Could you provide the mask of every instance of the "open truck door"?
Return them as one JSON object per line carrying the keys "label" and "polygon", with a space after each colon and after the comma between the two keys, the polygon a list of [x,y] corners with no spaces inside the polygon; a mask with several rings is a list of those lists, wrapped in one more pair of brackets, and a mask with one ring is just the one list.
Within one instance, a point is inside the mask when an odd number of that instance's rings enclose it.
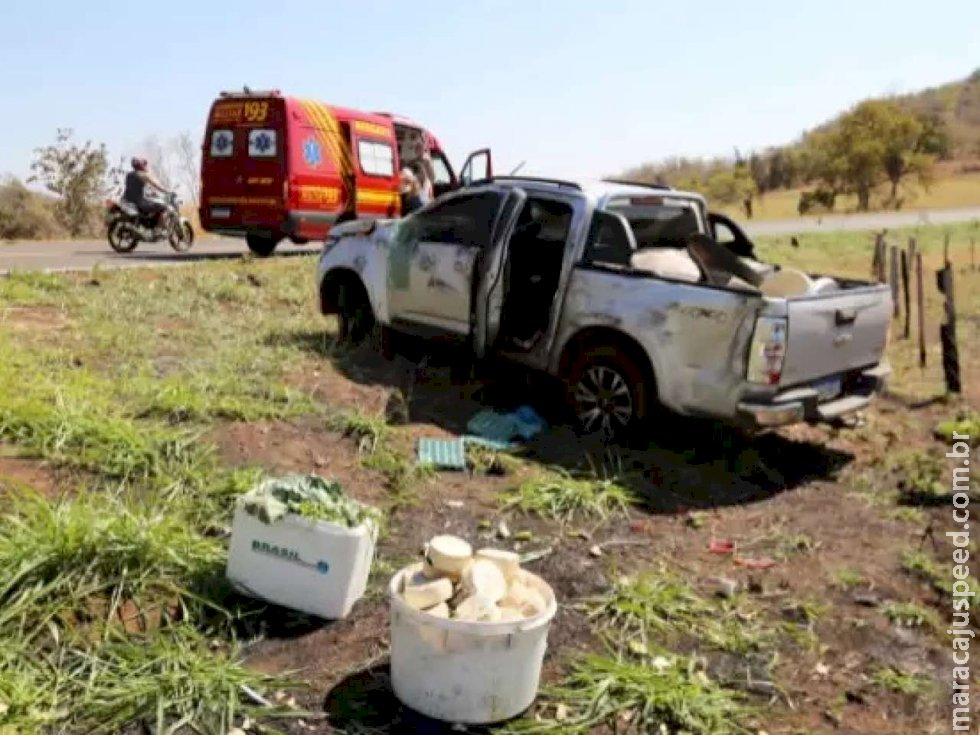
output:
{"label": "open truck door", "polygon": [[460,170],[459,182],[461,186],[467,186],[477,181],[489,180],[493,176],[492,165],[491,151],[488,147],[471,153],[464,162]]}
{"label": "open truck door", "polygon": [[473,348],[477,358],[487,357],[497,339],[500,329],[506,279],[506,266],[510,241],[520,214],[527,200],[527,194],[521,189],[510,189],[493,226],[490,245],[480,262],[476,294]]}

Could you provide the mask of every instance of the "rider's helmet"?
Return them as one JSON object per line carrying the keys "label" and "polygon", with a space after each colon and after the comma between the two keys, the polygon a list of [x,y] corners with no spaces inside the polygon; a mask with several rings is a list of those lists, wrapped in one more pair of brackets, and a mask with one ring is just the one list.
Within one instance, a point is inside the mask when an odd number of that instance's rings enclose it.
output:
{"label": "rider's helmet", "polygon": [[146,159],[135,157],[131,159],[132,168],[137,171],[146,171],[147,167],[147,163]]}

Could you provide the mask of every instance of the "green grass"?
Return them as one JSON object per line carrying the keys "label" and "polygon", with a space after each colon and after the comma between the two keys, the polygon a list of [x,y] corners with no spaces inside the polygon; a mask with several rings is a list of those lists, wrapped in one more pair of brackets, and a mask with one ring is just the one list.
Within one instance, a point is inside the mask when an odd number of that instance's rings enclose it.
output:
{"label": "green grass", "polygon": [[[286,684],[243,667],[236,636],[258,632],[255,617],[265,606],[232,596],[223,573],[232,500],[259,480],[257,470],[224,468],[202,435],[218,422],[279,419],[323,410],[305,393],[284,388],[288,374],[320,367],[306,336],[320,325],[297,263],[244,264],[214,264],[164,272],[113,272],[74,277],[19,274],[0,280],[0,439],[22,456],[42,458],[65,469],[71,484],[57,501],[5,483],[0,530],[0,693],[2,732],[118,732],[147,725],[161,732],[184,730],[223,735],[247,713],[254,719],[278,713],[257,710],[243,694],[243,684],[261,692]],[[33,315],[16,308],[36,306],[50,309]],[[47,318],[57,321],[57,332],[46,328]]]}
{"label": "green grass", "polygon": [[473,474],[501,476],[514,474],[521,466],[520,460],[507,452],[495,450],[489,447],[478,444],[467,444],[466,449],[466,460],[468,468]]}
{"label": "green grass", "polygon": [[7,706],[0,729],[4,733],[52,732],[67,733],[120,732],[140,721],[155,728],[155,732],[175,732],[182,727],[210,735],[223,735],[243,717],[268,718],[278,711],[263,711],[241,696],[243,685],[262,692],[289,685],[287,679],[260,674],[244,667],[235,649],[216,649],[205,636],[187,627],[153,633],[138,639],[113,639],[93,649],[49,644],[46,649],[11,648],[0,643],[0,698]]}
{"label": "green grass", "polygon": [[843,567],[835,570],[833,577],[835,586],[844,590],[851,590],[866,584],[866,581],[863,575],[859,570],[848,567]]}
{"label": "green grass", "polygon": [[601,478],[595,474],[588,476],[576,477],[564,470],[556,469],[550,474],[530,479],[503,494],[500,501],[505,509],[515,509],[525,513],[535,514],[547,519],[564,523],[588,517],[606,519],[616,515],[627,515],[631,506],[640,501],[635,493],[621,484],[614,478]]}
{"label": "green grass", "polygon": [[901,522],[908,523],[920,526],[924,526],[928,522],[928,517],[924,511],[918,508],[912,507],[900,507],[890,509],[887,514],[889,518]]}
{"label": "green grass", "polygon": [[4,301],[15,302],[22,305],[53,305],[58,303],[61,295],[65,290],[65,282],[63,278],[56,275],[33,271],[20,271],[14,270],[5,278],[0,276],[0,304]]}
{"label": "green grass", "polygon": [[914,602],[893,602],[886,603],[882,610],[883,614],[893,623],[902,627],[917,628],[938,628],[938,617],[934,611]]}
{"label": "green grass", "polygon": [[748,735],[754,731],[743,725],[750,713],[740,695],[717,684],[689,657],[666,655],[652,659],[610,655],[586,655],[572,663],[572,670],[560,686],[546,690],[545,695],[551,702],[563,704],[569,711],[564,719],[522,720],[500,732],[530,735],[537,733],[559,733],[571,735],[584,735],[604,726],[615,732],[658,733],[687,733],[691,735]]}
{"label": "green grass", "polygon": [[946,579],[947,575],[943,573],[934,557],[921,550],[907,549],[902,552],[900,559],[902,569],[908,574],[938,589],[947,589],[952,584]]}
{"label": "green grass", "polygon": [[872,675],[872,680],[876,686],[886,690],[914,697],[920,697],[932,692],[935,684],[926,675],[908,672],[898,667],[880,667]]}
{"label": "green grass", "polygon": [[0,567],[6,571],[0,586],[0,699],[9,708],[2,722],[29,731],[44,727],[67,733],[122,730],[122,726],[142,719],[167,728],[181,721],[201,732],[225,733],[238,712],[254,711],[241,702],[241,684],[263,689],[276,680],[245,669],[239,662],[233,634],[237,613],[222,607],[228,590],[223,580],[225,550],[223,541],[200,533],[169,505],[149,497],[135,501],[103,492],[54,501],[22,492],[10,498],[5,516],[0,517]]}
{"label": "green grass", "polygon": [[635,578],[623,578],[616,581],[611,592],[589,603],[589,617],[600,629],[648,647],[669,637],[676,639],[691,637],[698,646],[735,653],[746,653],[770,649],[773,641],[759,617],[743,600],[711,600],[700,595],[691,585],[662,567]]}
{"label": "green grass", "polygon": [[385,447],[385,443],[390,437],[390,429],[383,415],[372,416],[356,410],[347,410],[334,417],[329,422],[330,427],[347,437],[354,439],[360,453],[370,455]]}
{"label": "green grass", "polygon": [[968,437],[967,443],[973,447],[980,446],[980,413],[968,409],[960,412],[953,418],[940,422],[936,427],[934,432],[936,437],[950,444],[956,441],[964,441],[961,439],[954,439],[954,434]]}

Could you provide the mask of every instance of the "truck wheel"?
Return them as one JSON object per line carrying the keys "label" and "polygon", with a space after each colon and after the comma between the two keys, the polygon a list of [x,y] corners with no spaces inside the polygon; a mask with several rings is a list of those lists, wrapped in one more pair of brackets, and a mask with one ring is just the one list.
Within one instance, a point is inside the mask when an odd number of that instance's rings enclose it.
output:
{"label": "truck wheel", "polygon": [[352,346],[361,344],[372,332],[375,326],[375,320],[368,296],[360,284],[342,283],[339,287],[338,299],[339,309],[339,340]]}
{"label": "truck wheel", "polygon": [[606,439],[624,438],[640,427],[648,413],[649,392],[652,387],[641,369],[617,348],[611,345],[598,345],[585,348],[570,367],[567,382],[567,400],[579,432],[585,434],[597,434]]}
{"label": "truck wheel", "polygon": [[248,234],[246,240],[249,250],[258,257],[268,257],[273,253],[278,243],[278,239],[270,237],[264,237],[252,234]]}

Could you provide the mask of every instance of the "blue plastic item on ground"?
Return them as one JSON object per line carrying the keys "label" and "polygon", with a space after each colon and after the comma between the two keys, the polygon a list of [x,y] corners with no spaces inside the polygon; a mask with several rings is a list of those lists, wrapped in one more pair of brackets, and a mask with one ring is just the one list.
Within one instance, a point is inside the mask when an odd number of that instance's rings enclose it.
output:
{"label": "blue plastic item on ground", "polygon": [[509,414],[501,414],[489,409],[482,410],[472,417],[468,423],[467,428],[469,433],[500,444],[507,444],[516,437],[525,440],[532,439],[543,431],[546,427],[546,421],[530,406],[522,406]]}
{"label": "blue plastic item on ground", "polygon": [[537,413],[533,407],[525,405],[520,407],[512,414],[516,419],[518,435],[525,440],[533,438],[545,430],[547,426],[546,421]]}
{"label": "blue plastic item on ground", "polygon": [[417,454],[419,464],[434,466],[441,469],[466,470],[465,446],[463,439],[419,438]]}

